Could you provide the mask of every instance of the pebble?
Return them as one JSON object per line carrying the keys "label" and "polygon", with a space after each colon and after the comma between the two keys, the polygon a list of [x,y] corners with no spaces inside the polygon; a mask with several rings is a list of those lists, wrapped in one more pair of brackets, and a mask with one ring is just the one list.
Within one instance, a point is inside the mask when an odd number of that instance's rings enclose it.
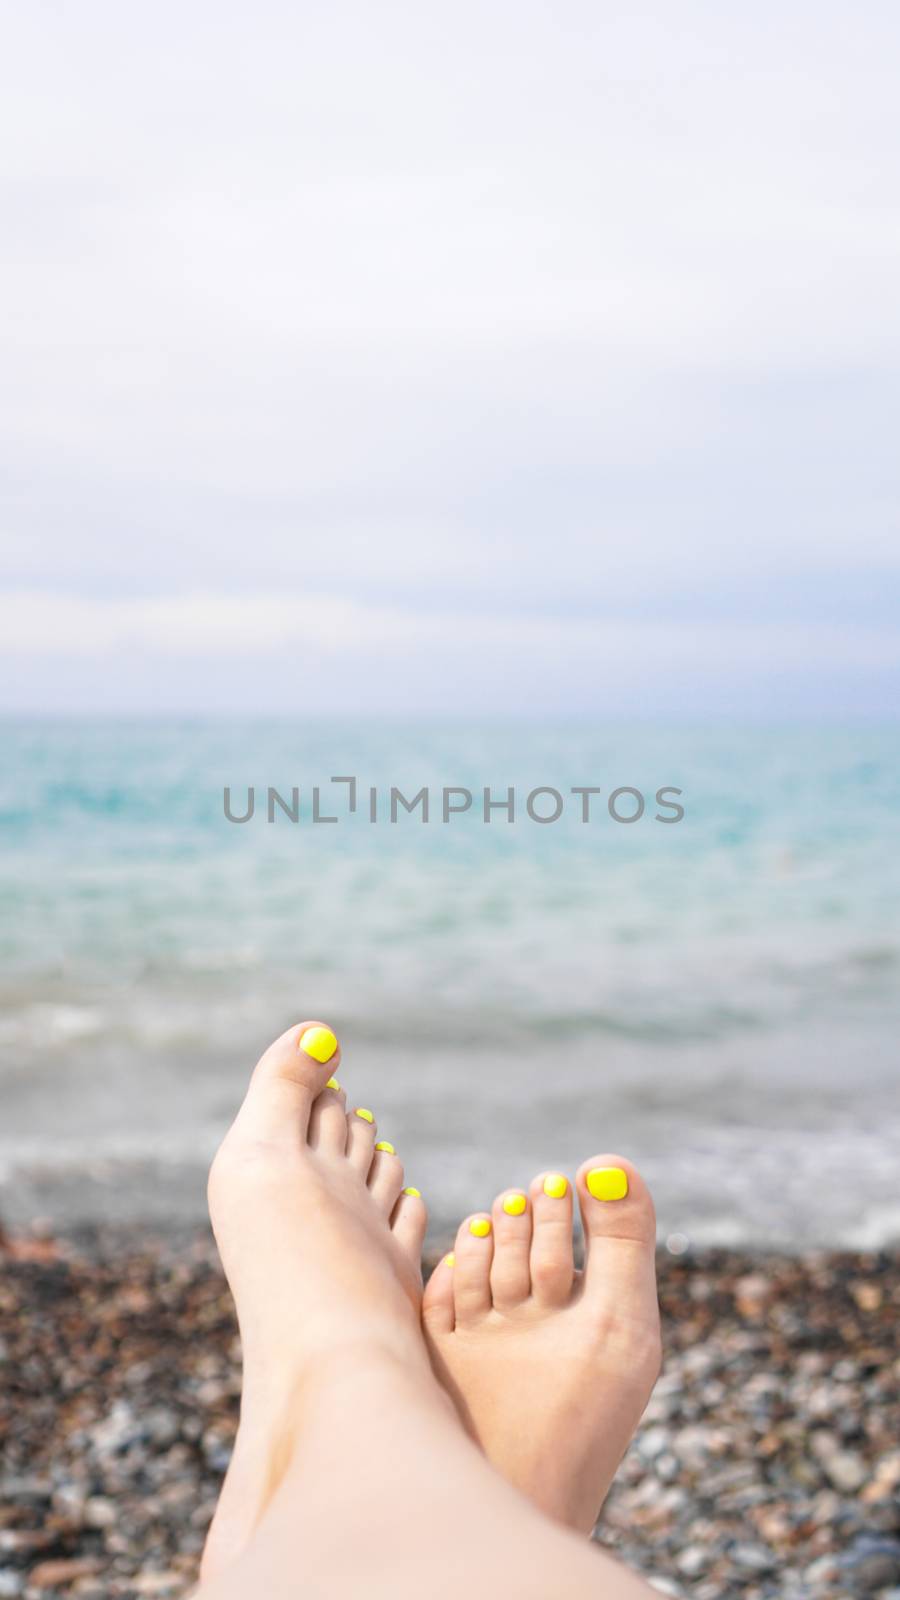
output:
{"label": "pebble", "polygon": [[729,1552],[731,1561],[740,1568],[752,1572],[763,1573],[775,1570],[778,1566],[778,1559],[773,1550],[759,1544],[740,1543],[733,1546]]}
{"label": "pebble", "polygon": [[641,1455],[646,1461],[652,1461],[664,1451],[666,1450],[670,1442],[670,1433],[664,1426],[648,1427],[641,1433],[638,1444],[638,1448]]}
{"label": "pebble", "polygon": [[110,1499],[100,1496],[92,1496],[84,1502],[83,1519],[84,1525],[89,1528],[98,1529],[110,1528],[116,1523],[118,1514],[114,1502]]}
{"label": "pebble", "polygon": [[823,1469],[832,1486],[841,1493],[853,1494],[863,1486],[868,1475],[863,1459],[855,1452],[838,1450],[834,1454],[826,1456],[822,1462]]}
{"label": "pebble", "polygon": [[710,1563],[710,1552],[701,1545],[688,1545],[675,1556],[675,1566],[682,1575],[689,1578],[697,1577],[706,1570]]}
{"label": "pebble", "polygon": [[[644,1422],[621,1467],[594,1537],[640,1571],[660,1594],[699,1600],[900,1600],[900,1372],[895,1351],[900,1278],[899,1253],[785,1256],[695,1250],[659,1255],[666,1362]],[[37,1254],[12,1251],[0,1261],[0,1322],[7,1360],[0,1368],[0,1430],[7,1440],[0,1480],[0,1600],[131,1600],[143,1596],[187,1600],[196,1584],[199,1557],[234,1441],[240,1390],[240,1353],[230,1298],[207,1238],[171,1240],[96,1234],[73,1243],[48,1237]]]}
{"label": "pebble", "polygon": [[104,1562],[88,1557],[78,1557],[69,1559],[46,1560],[33,1567],[28,1574],[28,1587],[39,1590],[50,1590],[63,1586],[68,1586],[81,1577],[95,1574],[103,1568]]}

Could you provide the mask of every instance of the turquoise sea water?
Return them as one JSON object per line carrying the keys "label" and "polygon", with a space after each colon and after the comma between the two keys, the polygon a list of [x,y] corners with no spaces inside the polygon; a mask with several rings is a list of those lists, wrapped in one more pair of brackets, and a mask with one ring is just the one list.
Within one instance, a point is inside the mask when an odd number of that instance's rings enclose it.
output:
{"label": "turquoise sea water", "polygon": [[[191,1217],[202,1210],[204,1170],[254,1060],[273,1034],[304,1015],[325,1016],[340,1031],[350,1095],[374,1108],[442,1225],[544,1166],[573,1167],[584,1155],[620,1148],[643,1164],[655,1186],[664,1238],[872,1244],[900,1234],[896,1176],[900,1018],[900,761],[896,729],[777,729],[176,723],[10,722],[2,725],[0,932],[0,1216]],[[525,815],[525,797],[536,785],[556,787],[568,801],[559,822],[539,826]],[[648,809],[632,826],[610,820],[605,796],[626,784],[643,791]],[[301,822],[264,820],[267,786],[300,790]],[[410,796],[429,786],[433,817],[387,816],[390,785]],[[675,826],[654,822],[656,789],[679,787],[686,815]],[[467,786],[476,798],[469,814],[439,821],[442,786]],[[501,798],[514,785],[520,815],[482,822],[482,788]],[[222,808],[226,783],[240,812],[254,784],[258,813],[243,827],[227,822]],[[355,816],[331,774],[356,774],[361,789]],[[312,824],[311,785],[341,821]],[[598,786],[588,825],[572,785]],[[369,786],[378,789],[380,820],[369,821]]]}

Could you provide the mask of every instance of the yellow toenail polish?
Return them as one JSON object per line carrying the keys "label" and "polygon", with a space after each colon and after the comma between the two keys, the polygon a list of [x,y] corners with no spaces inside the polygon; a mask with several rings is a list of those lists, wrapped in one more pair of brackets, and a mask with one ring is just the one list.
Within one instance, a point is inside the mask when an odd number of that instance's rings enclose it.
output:
{"label": "yellow toenail polish", "polygon": [[623,1198],[628,1194],[628,1182],[627,1175],[623,1169],[616,1167],[594,1169],[588,1172],[586,1179],[587,1188],[594,1198],[604,1201],[611,1201]]}
{"label": "yellow toenail polish", "polygon": [[421,1198],[421,1193],[415,1186],[408,1186],[403,1190],[403,1194],[407,1196]]}
{"label": "yellow toenail polish", "polygon": [[375,1150],[393,1155],[396,1154],[395,1148],[391,1142],[383,1139],[375,1144]]}
{"label": "yellow toenail polish", "polygon": [[487,1237],[491,1232],[491,1221],[485,1218],[476,1218],[470,1222],[469,1227],[470,1233],[479,1238]]}
{"label": "yellow toenail polish", "polygon": [[506,1197],[503,1202],[503,1209],[506,1214],[512,1216],[520,1216],[525,1212],[527,1203],[526,1198],[524,1194],[511,1194]]}
{"label": "yellow toenail polish", "polygon": [[332,1077],[327,1081],[326,1088],[338,1091],[342,1090],[339,1082],[336,1078]]}
{"label": "yellow toenail polish", "polygon": [[372,1112],[365,1108],[357,1107],[354,1114],[370,1124],[374,1122],[374,1116]]}
{"label": "yellow toenail polish", "polygon": [[444,1256],[442,1264],[450,1268],[452,1268],[455,1264],[455,1254],[452,1252]]}
{"label": "yellow toenail polish", "polygon": [[301,1049],[318,1061],[323,1064],[332,1058],[337,1049],[337,1040],[330,1028],[319,1026],[307,1028],[300,1039],[299,1044]]}
{"label": "yellow toenail polish", "polygon": [[553,1198],[561,1198],[566,1195],[568,1188],[566,1176],[556,1173],[546,1175],[543,1185],[544,1194]]}

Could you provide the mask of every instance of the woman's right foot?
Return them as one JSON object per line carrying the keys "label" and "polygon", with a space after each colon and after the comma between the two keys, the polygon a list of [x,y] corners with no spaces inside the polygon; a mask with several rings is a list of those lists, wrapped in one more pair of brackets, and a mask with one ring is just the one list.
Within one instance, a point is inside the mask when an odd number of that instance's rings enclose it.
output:
{"label": "woman's right foot", "polygon": [[546,1173],[533,1181],[528,1194],[510,1189],[496,1198],[491,1213],[474,1214],[461,1225],[453,1251],[436,1267],[423,1296],[423,1324],[436,1374],[457,1405],[465,1424],[496,1468],[552,1517],[586,1533],[592,1529],[614,1474],[643,1413],[659,1372],[661,1347],[655,1273],[655,1216],[648,1189],[634,1167],[618,1155],[601,1155],[581,1165],[576,1180],[585,1236],[585,1268],[576,1273],[573,1255],[571,1185],[562,1174]]}

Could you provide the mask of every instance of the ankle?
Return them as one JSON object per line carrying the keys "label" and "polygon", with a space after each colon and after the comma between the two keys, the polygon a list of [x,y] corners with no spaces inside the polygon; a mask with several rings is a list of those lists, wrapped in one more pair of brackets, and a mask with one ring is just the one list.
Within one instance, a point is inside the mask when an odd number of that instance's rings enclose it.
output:
{"label": "ankle", "polygon": [[408,1398],[454,1413],[451,1404],[435,1379],[422,1341],[374,1341],[370,1338],[344,1340],[316,1358],[297,1366],[246,1359],[241,1409],[241,1430],[273,1443],[276,1439],[291,1451],[318,1417],[345,1413],[353,1408],[399,1403]]}

